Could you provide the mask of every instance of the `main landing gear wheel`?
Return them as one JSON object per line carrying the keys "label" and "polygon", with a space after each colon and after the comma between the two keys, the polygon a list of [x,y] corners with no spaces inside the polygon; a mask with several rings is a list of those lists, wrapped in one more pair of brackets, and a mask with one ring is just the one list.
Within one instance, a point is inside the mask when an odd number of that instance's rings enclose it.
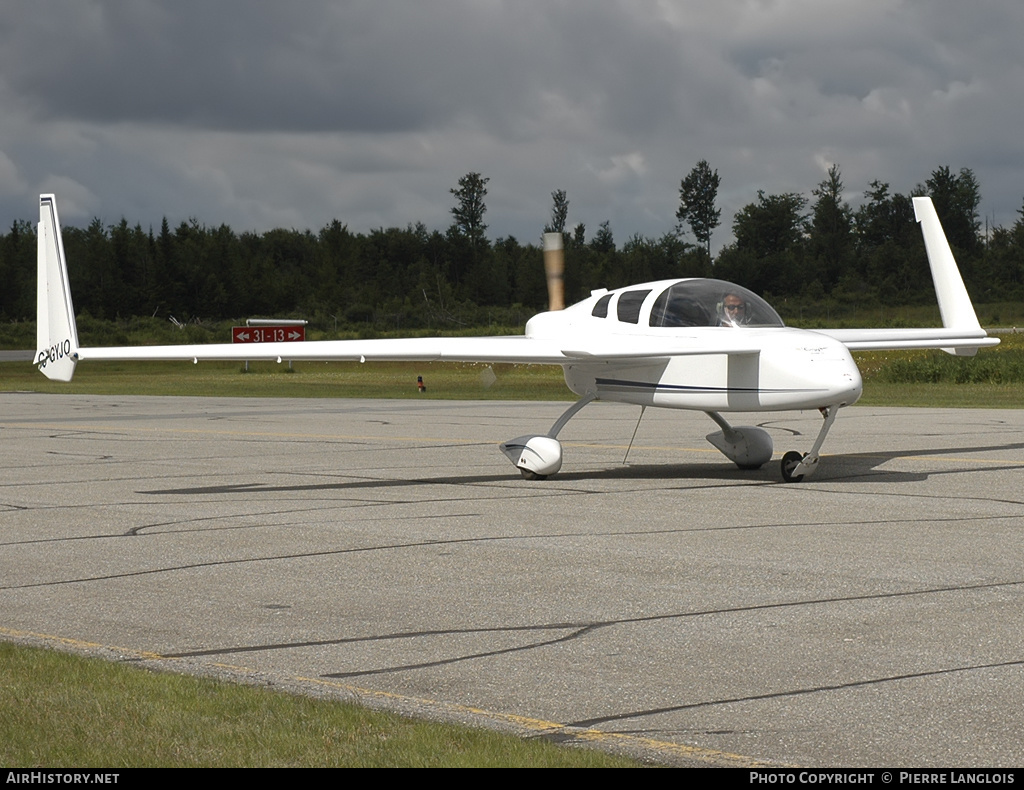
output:
{"label": "main landing gear wheel", "polygon": [[781,463],[781,471],[784,481],[790,483],[795,482],[799,482],[803,479],[804,475],[793,475],[792,473],[798,466],[805,456],[796,451],[789,451],[783,457]]}

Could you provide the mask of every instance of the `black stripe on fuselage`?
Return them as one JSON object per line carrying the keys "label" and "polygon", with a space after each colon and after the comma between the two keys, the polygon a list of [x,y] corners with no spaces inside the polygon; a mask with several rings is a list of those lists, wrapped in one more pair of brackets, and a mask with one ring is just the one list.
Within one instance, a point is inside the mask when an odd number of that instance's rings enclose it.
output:
{"label": "black stripe on fuselage", "polygon": [[673,392],[716,393],[806,393],[825,391],[820,388],[766,389],[751,387],[720,387],[666,384],[657,382],[627,381],[597,378],[596,383],[599,389],[630,390],[636,392],[656,392],[660,391]]}

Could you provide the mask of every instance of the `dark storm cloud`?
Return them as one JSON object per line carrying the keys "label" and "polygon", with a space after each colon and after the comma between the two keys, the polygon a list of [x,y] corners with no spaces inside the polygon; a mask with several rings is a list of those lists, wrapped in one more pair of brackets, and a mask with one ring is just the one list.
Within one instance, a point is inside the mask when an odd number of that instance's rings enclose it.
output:
{"label": "dark storm cloud", "polygon": [[675,110],[677,93],[685,78],[678,38],[661,21],[614,3],[446,2],[305,2],[298,4],[239,2],[149,2],[120,4],[104,2],[8,7],[0,31],[0,61],[7,86],[27,99],[39,118],[179,125],[233,131],[404,132],[442,127],[463,116],[500,133],[515,134],[518,118],[529,119],[542,109],[537,97],[545,92],[586,107],[600,120],[621,131],[646,130]]}
{"label": "dark storm cloud", "polygon": [[24,217],[39,190],[59,190],[65,217],[158,222],[163,213],[254,229],[275,225],[316,228],[337,216],[357,230],[422,221],[434,228],[448,224],[451,186],[468,170],[489,176],[488,219],[492,234],[534,238],[548,217],[551,190],[568,190],[571,223],[585,222],[591,234],[608,218],[621,242],[636,232],[657,236],[672,229],[680,179],[701,158],[721,172],[724,218],[755,199],[757,190],[810,192],[833,161],[840,164],[852,202],[876,178],[906,193],[941,165],[975,168],[986,203],[999,222],[1013,222],[1023,189],[1021,127],[1024,69],[1017,54],[1024,6],[1012,0],[964,4],[950,0],[720,0],[494,0],[223,2],[7,0],[0,13],[0,213]]}
{"label": "dark storm cloud", "polygon": [[405,14],[392,21],[370,13],[361,4],[223,2],[138,2],[121,4],[84,2],[54,8],[44,4],[19,26],[4,26],[12,35],[2,42],[4,77],[15,92],[32,97],[34,110],[43,118],[78,119],[108,123],[128,122],[161,123],[236,131],[405,130],[429,124],[431,116],[447,110],[428,84],[436,75],[435,53],[444,49],[432,31],[425,30],[416,50],[406,46],[398,29],[408,22]]}

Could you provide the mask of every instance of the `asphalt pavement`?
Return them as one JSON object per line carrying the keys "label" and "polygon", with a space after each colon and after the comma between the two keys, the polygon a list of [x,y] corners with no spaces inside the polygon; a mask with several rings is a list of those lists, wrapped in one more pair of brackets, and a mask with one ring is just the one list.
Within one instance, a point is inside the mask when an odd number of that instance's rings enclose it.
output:
{"label": "asphalt pavement", "polygon": [[565,428],[563,472],[544,482],[524,481],[495,447],[502,440],[548,429],[567,404],[535,403],[118,397],[5,393],[0,396],[0,637],[349,700],[419,715],[583,742],[684,765],[929,766],[1022,766],[1024,754],[1024,411],[851,408],[840,413],[815,476],[795,485],[782,483],[777,460],[785,450],[808,450],[822,420],[816,412],[745,415],[739,422],[763,425],[775,438],[776,460],[757,471],[739,471],[702,439],[717,427],[703,414],[648,409],[637,429],[639,409],[615,404],[589,405]]}

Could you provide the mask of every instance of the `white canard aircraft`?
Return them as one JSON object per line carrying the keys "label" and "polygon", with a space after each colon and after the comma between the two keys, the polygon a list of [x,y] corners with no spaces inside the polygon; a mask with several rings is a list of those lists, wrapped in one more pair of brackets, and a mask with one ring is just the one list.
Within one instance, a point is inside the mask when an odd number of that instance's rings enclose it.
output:
{"label": "white canard aircraft", "polygon": [[[542,479],[557,472],[563,463],[558,433],[577,412],[594,400],[703,411],[721,428],[706,439],[741,469],[757,469],[773,457],[772,437],[761,427],[730,425],[722,413],[818,409],[825,419],[809,453],[787,452],[780,462],[783,480],[794,483],[815,472],[821,446],[841,407],[855,403],[862,393],[862,379],[850,350],[940,348],[952,354],[971,356],[981,347],[999,344],[981,328],[930,198],[913,198],[916,217],[921,226],[944,327],[927,329],[849,329],[809,330],[787,327],[766,301],[741,286],[714,279],[665,280],[609,291],[602,289],[569,308],[540,313],[528,321],[523,336],[397,339],[87,348],[79,345],[55,197],[41,194],[38,233],[37,366],[49,378],[69,382],[79,361],[105,360],[454,361],[561,365],[567,386],[581,398],[561,415],[546,434],[520,436],[499,447],[527,479]],[[545,236],[545,258],[560,260],[561,234]]]}

